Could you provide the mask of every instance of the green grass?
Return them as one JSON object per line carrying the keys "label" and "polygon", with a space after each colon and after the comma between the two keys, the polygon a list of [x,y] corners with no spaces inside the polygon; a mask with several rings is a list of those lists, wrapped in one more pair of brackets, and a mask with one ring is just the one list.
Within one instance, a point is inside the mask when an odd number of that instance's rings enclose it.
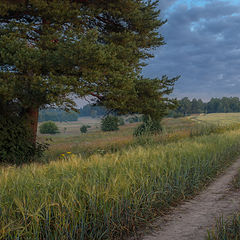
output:
{"label": "green grass", "polygon": [[216,227],[213,231],[209,232],[208,235],[207,239],[210,240],[239,240],[240,238],[240,213],[238,213],[231,217],[232,218],[227,219],[219,218],[217,222]]}
{"label": "green grass", "polygon": [[[119,131],[109,132],[103,132],[99,129],[93,127],[85,134],[80,134],[80,126],[83,124],[92,124],[101,121],[98,119],[85,118],[83,119],[81,118],[78,122],[62,123],[56,123],[61,131],[61,134],[51,135],[47,135],[37,134],[40,141],[45,141],[46,138],[51,138],[49,151],[47,151],[44,160],[54,160],[59,157],[62,153],[71,152],[76,154],[80,154],[87,157],[95,153],[114,152],[132,146],[139,145],[139,140],[136,140],[133,136],[133,130],[141,123],[136,123],[128,124],[121,126]],[[168,134],[172,135],[171,139],[172,138],[178,139],[177,135],[188,135],[190,129],[196,125],[197,123],[186,118],[181,118],[177,119],[164,119],[163,122],[164,131],[164,135],[168,138]],[[67,127],[68,131],[64,134],[63,130],[66,125]],[[186,130],[188,133],[184,133]]]}
{"label": "green grass", "polygon": [[86,159],[75,155],[65,157],[61,160],[52,162],[48,164],[32,164],[23,166],[19,168],[13,167],[0,167],[0,239],[110,239],[122,239],[124,235],[136,230],[140,226],[167,209],[171,205],[196,193],[210,181],[239,155],[240,147],[240,129],[206,136],[187,138],[171,143],[140,146],[112,154],[94,155]]}
{"label": "green grass", "polygon": [[[47,151],[43,159],[44,162],[54,160],[58,158],[64,153],[69,152],[76,154],[80,154],[84,157],[88,157],[93,154],[98,153],[104,154],[108,152],[114,152],[123,150],[140,145],[149,144],[167,143],[177,141],[181,139],[190,137],[191,136],[195,136],[204,135],[216,132],[226,131],[239,128],[240,122],[230,122],[226,127],[226,124],[214,124],[210,121],[206,121],[200,122],[187,117],[183,118],[167,118],[163,119],[162,124],[164,129],[162,134],[152,137],[133,138],[133,130],[141,123],[134,123],[121,126],[119,131],[109,132],[103,132],[95,128],[85,134],[80,134],[80,128],[81,124],[87,124],[87,121],[91,122],[99,122],[99,119],[91,119],[85,118],[79,122],[69,123],[57,123],[60,129],[67,125],[71,126],[70,133],[65,133],[49,136],[51,139],[49,151]],[[40,142],[47,138],[43,135],[39,134]],[[202,115],[193,117],[199,117]]]}

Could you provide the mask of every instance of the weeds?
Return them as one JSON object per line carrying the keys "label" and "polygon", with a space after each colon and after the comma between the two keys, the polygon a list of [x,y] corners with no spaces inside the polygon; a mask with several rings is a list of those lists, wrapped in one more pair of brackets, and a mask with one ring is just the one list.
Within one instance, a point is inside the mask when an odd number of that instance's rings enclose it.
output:
{"label": "weeds", "polygon": [[208,235],[207,239],[210,240],[236,240],[240,239],[240,214],[235,214],[234,216],[226,220],[224,220],[222,216],[217,222],[216,229],[208,233]]}

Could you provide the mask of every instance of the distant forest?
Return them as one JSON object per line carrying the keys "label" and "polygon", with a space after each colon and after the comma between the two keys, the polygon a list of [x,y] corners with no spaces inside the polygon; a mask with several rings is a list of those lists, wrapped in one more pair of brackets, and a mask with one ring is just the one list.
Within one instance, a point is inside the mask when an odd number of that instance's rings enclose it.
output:
{"label": "distant forest", "polygon": [[79,109],[79,113],[73,111],[69,112],[66,112],[62,110],[58,109],[44,109],[40,111],[39,116],[39,122],[48,121],[57,121],[61,122],[68,121],[77,121],[79,117],[90,117],[95,118],[99,117],[104,116],[107,112],[106,108],[98,106],[93,106],[89,104]]}
{"label": "distant forest", "polygon": [[[204,102],[200,99],[195,99],[190,100],[190,99],[186,97],[178,101],[178,107],[174,110],[170,111],[168,117],[180,117],[192,114],[205,113],[221,113],[236,112],[240,112],[240,101],[238,97],[233,97],[213,98],[208,102]],[[79,113],[73,112],[67,112],[57,109],[45,109],[40,111],[39,118],[39,122],[46,121],[57,121],[61,122],[66,121],[77,121],[79,117],[90,117],[95,118],[104,116],[107,112],[106,108],[97,106],[93,106],[89,104],[79,109]]]}
{"label": "distant forest", "polygon": [[204,102],[200,99],[193,98],[191,101],[188,97],[184,97],[184,98],[178,101],[178,107],[174,110],[170,112],[168,116],[171,117],[180,117],[192,114],[205,113],[223,113],[236,112],[240,112],[240,101],[238,97],[229,97],[217,98],[213,98],[208,102]]}

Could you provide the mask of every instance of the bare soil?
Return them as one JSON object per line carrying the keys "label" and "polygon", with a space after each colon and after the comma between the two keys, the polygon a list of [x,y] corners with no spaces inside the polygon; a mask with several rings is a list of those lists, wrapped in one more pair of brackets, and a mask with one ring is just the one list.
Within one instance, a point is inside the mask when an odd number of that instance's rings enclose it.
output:
{"label": "bare soil", "polygon": [[239,159],[220,176],[202,192],[193,199],[183,203],[179,206],[172,209],[168,215],[160,218],[154,224],[154,232],[148,233],[144,236],[135,238],[135,239],[150,240],[200,240],[205,239],[207,235],[207,231],[213,228],[216,222],[216,219],[222,216],[226,217],[233,214],[235,212],[240,209],[240,190],[232,190],[231,183],[240,168],[240,159]]}

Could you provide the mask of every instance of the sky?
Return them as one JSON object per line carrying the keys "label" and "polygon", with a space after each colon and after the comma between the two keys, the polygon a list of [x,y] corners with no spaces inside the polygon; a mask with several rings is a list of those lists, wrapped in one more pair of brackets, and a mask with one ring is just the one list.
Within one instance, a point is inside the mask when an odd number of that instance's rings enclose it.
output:
{"label": "sky", "polygon": [[148,62],[148,66],[144,68],[143,73],[146,77],[160,77],[164,75],[171,77],[182,75],[175,85],[173,96],[179,98],[185,97],[194,98],[200,98],[206,101],[213,97],[234,96],[240,97],[240,0],[160,0],[159,8],[162,10],[160,16],[162,20],[166,19],[169,21],[159,29],[160,34],[164,37],[166,44],[153,51],[155,57]]}

